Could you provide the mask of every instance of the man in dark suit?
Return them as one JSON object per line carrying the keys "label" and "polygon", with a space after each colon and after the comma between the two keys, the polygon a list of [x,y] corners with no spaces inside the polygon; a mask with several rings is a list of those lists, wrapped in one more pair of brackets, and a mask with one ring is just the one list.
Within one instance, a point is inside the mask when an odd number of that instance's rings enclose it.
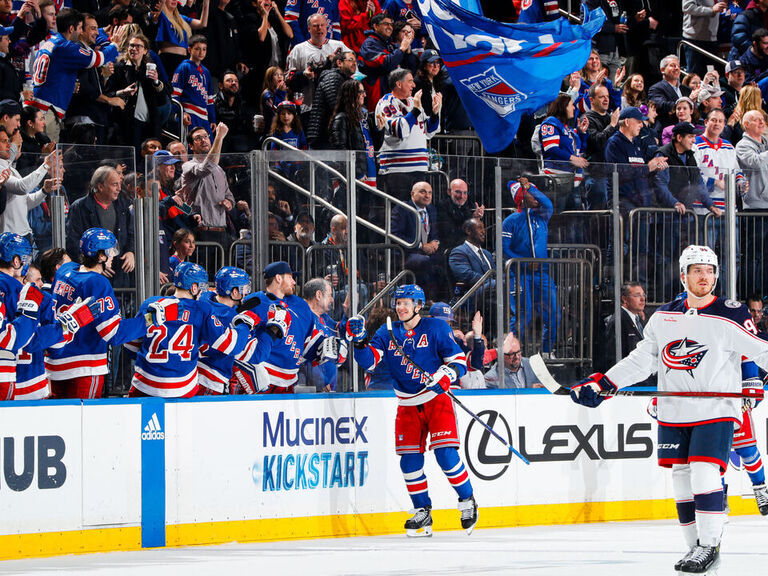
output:
{"label": "man in dark suit", "polygon": [[[622,285],[621,293],[621,358],[628,356],[635,348],[640,340],[642,340],[645,321],[645,305],[646,299],[645,292],[641,284],[637,282],[629,282]],[[616,363],[615,352],[615,320],[614,315],[610,315],[605,320],[603,344],[602,365],[601,370],[607,369]]]}
{"label": "man in dark suit", "polygon": [[674,55],[668,55],[661,60],[660,69],[663,79],[650,87],[648,94],[649,99],[655,103],[658,111],[658,118],[664,128],[677,122],[674,115],[676,103],[679,98],[690,95],[690,88],[681,84],[680,79],[681,71],[678,58]]}
{"label": "man in dark suit", "polygon": [[405,267],[415,273],[417,283],[427,290],[429,299],[438,300],[445,292],[445,276],[442,256],[439,250],[440,242],[438,236],[437,213],[435,208],[432,204],[432,188],[429,183],[421,181],[414,184],[411,191],[411,203],[419,212],[418,217],[407,210],[397,207],[393,210],[391,220],[391,232],[410,243],[416,236],[420,240],[417,248],[405,250]]}
{"label": "man in dark suit", "polygon": [[[457,284],[454,292],[457,297],[464,291],[475,285],[486,272],[494,267],[494,260],[492,254],[484,248],[486,233],[483,222],[475,218],[470,218],[464,222],[462,227],[466,240],[452,250],[449,257],[449,267],[452,275]],[[493,296],[495,288],[495,278],[488,278],[478,292],[478,300],[484,300]]]}

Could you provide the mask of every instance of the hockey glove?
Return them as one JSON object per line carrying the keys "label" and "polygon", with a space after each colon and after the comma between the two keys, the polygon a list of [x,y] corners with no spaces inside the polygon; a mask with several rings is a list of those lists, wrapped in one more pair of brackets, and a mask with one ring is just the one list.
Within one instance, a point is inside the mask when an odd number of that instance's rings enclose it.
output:
{"label": "hockey glove", "polygon": [[328,336],[324,338],[321,344],[319,358],[317,364],[323,364],[330,361],[335,363],[338,359],[339,349],[339,344],[340,340],[337,338]]}
{"label": "hockey glove", "polygon": [[145,319],[148,327],[152,325],[158,326],[170,321],[178,321],[178,300],[174,298],[162,298],[153,302],[148,305],[148,311],[145,315]]}
{"label": "hockey glove", "polygon": [[752,409],[756,407],[759,402],[763,400],[764,396],[763,382],[758,378],[752,378],[742,381],[742,393],[745,397],[743,400],[743,405],[745,409]]}
{"label": "hockey glove", "polygon": [[238,314],[234,316],[231,322],[231,326],[235,327],[241,324],[246,324],[249,328],[249,330],[253,330],[261,321],[260,316],[251,310],[247,310]]}
{"label": "hockey glove", "polygon": [[616,393],[618,389],[606,376],[601,373],[594,373],[588,377],[582,380],[571,389],[570,395],[573,401],[579,404],[589,407],[596,407],[600,405],[604,399],[612,397]]}
{"label": "hockey glove", "polygon": [[233,379],[230,381],[232,394],[246,394],[250,395],[267,391],[269,388],[269,375],[264,367],[260,365],[256,365],[236,360],[233,367]]}
{"label": "hockey glove", "polygon": [[367,336],[367,333],[365,327],[365,319],[359,315],[355,315],[347,320],[345,328],[345,337],[347,341],[351,341],[356,344],[364,342]]}
{"label": "hockey glove", "polygon": [[77,333],[79,329],[93,322],[98,318],[100,309],[98,302],[92,301],[91,296],[82,301],[79,297],[76,302],[67,308],[60,311],[57,316],[58,321],[60,322],[65,332],[68,332],[73,335]]}
{"label": "hockey glove", "polygon": [[272,304],[269,308],[266,325],[266,331],[276,340],[285,338],[291,324],[291,314],[287,309],[280,305],[276,305]]}
{"label": "hockey glove", "polygon": [[28,317],[37,320],[39,316],[39,309],[43,299],[43,294],[32,282],[24,285],[20,293],[17,308],[17,313]]}
{"label": "hockey glove", "polygon": [[441,365],[430,377],[430,382],[427,386],[427,389],[439,395],[449,390],[452,383],[458,379],[458,375],[455,370],[446,365]]}

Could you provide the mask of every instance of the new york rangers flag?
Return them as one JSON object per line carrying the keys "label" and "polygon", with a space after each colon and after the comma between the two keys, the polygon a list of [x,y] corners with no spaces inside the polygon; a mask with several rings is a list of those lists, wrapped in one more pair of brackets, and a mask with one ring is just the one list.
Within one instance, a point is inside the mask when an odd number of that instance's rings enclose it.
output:
{"label": "new york rangers flag", "polygon": [[600,8],[587,13],[583,25],[574,25],[561,18],[554,22],[531,24],[506,24],[493,21],[471,12],[447,0],[419,0],[425,25],[443,60],[465,108],[487,152],[498,152],[505,149],[514,139],[523,112],[532,112],[556,98],[563,79],[566,75],[582,67],[591,52],[591,37],[600,30],[606,16]]}

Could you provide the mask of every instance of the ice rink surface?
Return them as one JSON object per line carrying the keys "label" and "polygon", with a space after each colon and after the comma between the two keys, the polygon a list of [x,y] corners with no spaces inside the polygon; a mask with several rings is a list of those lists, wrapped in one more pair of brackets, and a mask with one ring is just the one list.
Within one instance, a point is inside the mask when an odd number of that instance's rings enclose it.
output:
{"label": "ice rink surface", "polygon": [[[459,575],[635,576],[676,575],[672,565],[685,553],[681,532],[674,521],[666,521],[630,522],[477,530],[469,537],[463,532],[435,532],[431,538],[408,539],[403,535],[209,546],[108,553],[0,562],[0,574],[26,576],[47,574],[89,576],[156,576],[161,575],[198,576],[311,575],[386,575],[390,576]],[[731,517],[724,536],[719,576],[762,573],[768,563],[768,517]]]}

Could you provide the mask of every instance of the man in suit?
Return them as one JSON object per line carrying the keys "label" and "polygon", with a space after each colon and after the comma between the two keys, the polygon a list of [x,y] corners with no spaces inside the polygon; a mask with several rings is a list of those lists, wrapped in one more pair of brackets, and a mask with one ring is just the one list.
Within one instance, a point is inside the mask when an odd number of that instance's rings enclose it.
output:
{"label": "man in suit", "polygon": [[430,184],[421,180],[414,184],[411,190],[411,205],[417,209],[419,213],[418,217],[407,211],[398,207],[393,210],[391,221],[391,232],[410,243],[415,237],[419,238],[418,248],[405,250],[405,267],[415,273],[417,283],[427,290],[430,299],[437,300],[445,291],[445,276],[442,256],[439,251],[440,243],[438,236],[437,215],[436,210],[432,203],[432,188]]}
{"label": "man in suit", "polygon": [[474,209],[468,200],[468,183],[461,179],[454,179],[449,186],[448,195],[442,201],[437,204],[438,222],[438,234],[442,241],[441,246],[443,253],[450,254],[453,249],[461,243],[463,225],[470,218],[483,219],[485,207],[473,201]]}
{"label": "man in suit", "polygon": [[648,94],[649,99],[655,103],[658,111],[658,118],[664,128],[677,122],[674,115],[676,102],[680,98],[684,96],[689,96],[691,91],[687,86],[682,85],[680,78],[681,72],[678,58],[674,55],[668,55],[661,60],[660,65],[660,69],[663,79],[650,87]]}
{"label": "man in suit", "polygon": [[[621,294],[621,358],[628,356],[635,348],[639,341],[643,339],[643,331],[646,318],[645,313],[646,296],[642,285],[637,282],[629,282],[622,285]],[[603,365],[601,369],[607,369],[616,363],[615,352],[615,319],[613,314],[605,318],[602,361]]]}
{"label": "man in suit", "polygon": [[498,362],[494,362],[485,374],[486,387],[492,389],[538,388],[543,387],[531,368],[529,359],[522,357],[520,342],[513,334],[508,333],[505,338],[503,346],[504,380],[499,386],[497,368]]}
{"label": "man in suit", "polygon": [[[494,267],[494,260],[492,254],[483,247],[486,239],[486,231],[482,220],[471,218],[463,223],[462,228],[465,237],[465,241],[453,249],[450,253],[448,262],[451,273],[456,283],[454,294],[458,297],[466,290],[475,285],[486,272]],[[495,290],[495,278],[488,278],[477,293],[477,300],[485,301],[493,297]]]}

